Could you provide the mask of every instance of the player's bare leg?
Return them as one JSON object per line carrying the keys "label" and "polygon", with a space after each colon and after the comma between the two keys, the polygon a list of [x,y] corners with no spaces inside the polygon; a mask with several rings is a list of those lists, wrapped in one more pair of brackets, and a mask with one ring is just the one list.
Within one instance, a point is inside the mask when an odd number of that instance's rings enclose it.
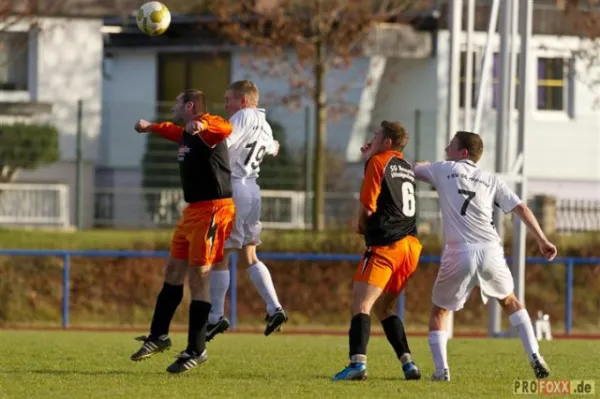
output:
{"label": "player's bare leg", "polygon": [[206,343],[206,332],[208,317],[211,309],[210,296],[210,266],[190,266],[188,272],[191,300],[189,311],[188,341],[187,348],[178,355],[178,359],[166,369],[171,373],[179,373],[187,371],[198,366],[207,360]]}
{"label": "player's bare leg", "polygon": [[447,358],[447,343],[448,337],[446,329],[447,323],[448,310],[437,306],[433,305],[430,316],[428,341],[435,365],[435,371],[431,378],[433,381],[450,381],[450,376]]}
{"label": "player's bare leg", "polygon": [[509,320],[512,326],[518,330],[521,341],[537,378],[541,379],[549,377],[549,369],[539,351],[539,345],[535,335],[531,320],[526,310],[513,293],[507,297],[498,301],[509,316]]}
{"label": "player's bare leg", "polygon": [[385,292],[376,302],[373,310],[381,323],[388,341],[394,350],[398,359],[401,361],[404,374],[407,380],[419,380],[421,376],[420,370],[413,361],[411,352],[408,343],[404,327],[402,321],[397,315],[395,308],[397,302],[398,296],[389,292]]}
{"label": "player's bare leg", "polygon": [[266,304],[267,314],[265,318],[266,326],[263,334],[267,336],[275,332],[281,330],[282,325],[288,321],[288,317],[286,313],[279,302],[277,294],[269,271],[265,264],[258,259],[256,251],[256,245],[252,244],[248,244],[243,246],[240,252],[239,262],[240,266],[247,269],[250,278],[253,283]]}
{"label": "player's bare leg", "polygon": [[229,288],[230,281],[229,260],[230,254],[237,250],[232,249],[225,249],[223,260],[212,266],[210,274],[210,297],[212,306],[208,321],[206,341],[209,342],[219,333],[224,333],[230,326],[230,322],[224,315],[224,306],[227,292]]}
{"label": "player's bare leg", "polygon": [[171,347],[172,343],[168,335],[170,324],[175,312],[183,297],[183,286],[187,272],[188,266],[187,260],[181,259],[169,259],[165,267],[165,277],[163,286],[157,298],[149,336],[145,336],[137,337],[136,340],[144,342],[142,347],[135,353],[131,357],[132,360],[137,361],[146,359],[155,354],[163,351]]}
{"label": "player's bare leg", "polygon": [[371,326],[370,313],[375,303],[382,293],[382,289],[376,286],[363,282],[355,281],[353,285],[352,314],[352,318],[349,333],[349,350],[350,364],[332,378],[333,381],[348,380],[363,380],[367,378],[367,369],[366,365],[367,357],[367,347],[370,336],[370,328]]}

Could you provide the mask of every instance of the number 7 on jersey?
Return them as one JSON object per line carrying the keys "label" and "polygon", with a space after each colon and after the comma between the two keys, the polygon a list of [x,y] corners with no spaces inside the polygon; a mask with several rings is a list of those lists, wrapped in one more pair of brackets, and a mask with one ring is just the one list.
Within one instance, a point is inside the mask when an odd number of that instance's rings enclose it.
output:
{"label": "number 7 on jersey", "polygon": [[472,191],[460,189],[459,188],[458,193],[462,195],[466,195],[466,197],[460,212],[461,216],[465,216],[468,207],[473,198],[475,197],[476,193]]}

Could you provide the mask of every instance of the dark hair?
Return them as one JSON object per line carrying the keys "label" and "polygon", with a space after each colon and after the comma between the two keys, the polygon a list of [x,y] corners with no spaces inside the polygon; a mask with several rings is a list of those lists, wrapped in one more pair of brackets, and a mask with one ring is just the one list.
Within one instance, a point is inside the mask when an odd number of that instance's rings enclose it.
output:
{"label": "dark hair", "polygon": [[394,121],[389,121],[385,120],[381,122],[382,132],[385,138],[389,138],[392,142],[392,148],[402,152],[408,143],[408,134],[402,125],[398,122]]}
{"label": "dark hair", "polygon": [[455,135],[459,150],[466,149],[469,155],[470,160],[476,163],[479,161],[482,156],[484,147],[483,142],[481,138],[478,134],[470,132],[464,131],[458,131]]}
{"label": "dark hair", "polygon": [[198,113],[202,113],[206,112],[206,95],[202,91],[194,89],[187,89],[182,92],[183,94],[183,102],[186,103],[190,102],[194,103],[194,110]]}

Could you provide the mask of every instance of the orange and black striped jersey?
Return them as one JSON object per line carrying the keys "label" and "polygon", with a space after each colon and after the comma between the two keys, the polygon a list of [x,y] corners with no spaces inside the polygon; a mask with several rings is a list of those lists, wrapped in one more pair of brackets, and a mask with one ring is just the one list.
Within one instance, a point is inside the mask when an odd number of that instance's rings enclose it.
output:
{"label": "orange and black striped jersey", "polygon": [[191,203],[232,197],[231,174],[228,150],[226,140],[232,132],[232,125],[223,117],[207,114],[199,115],[198,120],[204,122],[206,127],[204,131],[193,135],[185,132],[184,128],[170,122],[156,123],[151,125],[152,132],[179,144],[178,156],[180,176],[185,202]]}
{"label": "orange and black striped jersey", "polygon": [[386,151],[373,156],[366,162],[365,174],[361,190],[360,201],[365,208],[372,212],[367,220],[364,235],[367,246],[381,246],[391,244],[409,235],[417,236],[416,223],[415,179],[414,172],[410,163],[403,159],[403,154],[396,151]]}

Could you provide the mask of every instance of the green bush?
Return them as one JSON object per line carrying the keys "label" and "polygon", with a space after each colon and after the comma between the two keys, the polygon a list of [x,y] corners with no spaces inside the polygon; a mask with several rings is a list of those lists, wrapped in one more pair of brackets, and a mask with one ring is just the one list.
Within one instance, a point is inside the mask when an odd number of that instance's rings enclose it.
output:
{"label": "green bush", "polygon": [[20,169],[34,169],[40,166],[56,162],[59,158],[59,134],[57,129],[50,125],[41,125],[31,124],[16,123],[0,125],[0,169],[2,172],[0,175],[0,182],[5,183],[11,181],[15,173]]}

